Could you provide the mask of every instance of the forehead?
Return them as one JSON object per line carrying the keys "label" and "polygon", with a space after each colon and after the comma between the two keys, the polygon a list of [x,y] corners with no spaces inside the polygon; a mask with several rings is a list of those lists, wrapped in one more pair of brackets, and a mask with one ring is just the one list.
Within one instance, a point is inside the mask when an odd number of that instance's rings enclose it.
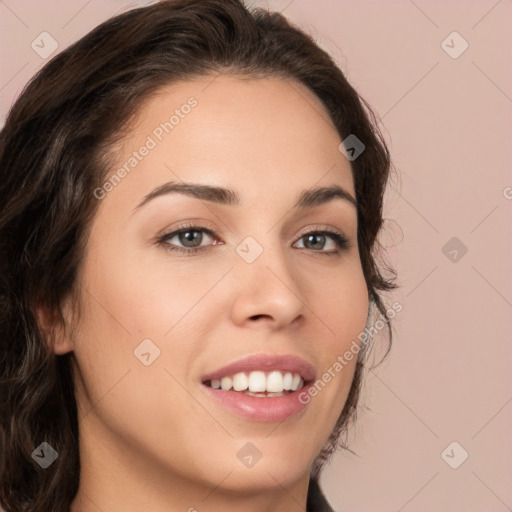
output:
{"label": "forehead", "polygon": [[[250,191],[254,194],[265,192],[283,195],[288,191],[295,196],[295,190],[336,183],[353,192],[351,164],[338,149],[341,139],[321,101],[304,85],[292,80],[274,77],[257,79],[240,76],[221,75],[205,77],[164,87],[145,102],[138,113],[134,127],[117,149],[115,165],[119,168],[132,158],[139,158],[131,170],[125,188],[141,196],[151,187],[173,180],[181,180],[228,186],[233,189]],[[133,153],[145,146],[152,148],[142,157],[134,157]]]}

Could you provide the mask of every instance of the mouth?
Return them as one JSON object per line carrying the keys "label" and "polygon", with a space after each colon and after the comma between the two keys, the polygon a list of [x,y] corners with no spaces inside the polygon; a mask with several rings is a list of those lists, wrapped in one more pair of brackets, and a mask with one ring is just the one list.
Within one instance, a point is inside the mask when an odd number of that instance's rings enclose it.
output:
{"label": "mouth", "polygon": [[203,382],[205,386],[227,392],[232,391],[249,396],[258,397],[270,397],[285,396],[303,388],[303,387],[311,381],[305,381],[303,377],[298,373],[281,371],[278,370],[268,371],[257,370],[249,372],[240,372],[215,379],[210,379]]}
{"label": "mouth", "polygon": [[232,413],[257,421],[265,421],[269,422],[282,421],[301,412],[309,402],[307,393],[315,378],[315,371],[313,366],[302,359],[292,355],[255,355],[228,365],[206,375],[201,378],[202,389],[216,402]]}

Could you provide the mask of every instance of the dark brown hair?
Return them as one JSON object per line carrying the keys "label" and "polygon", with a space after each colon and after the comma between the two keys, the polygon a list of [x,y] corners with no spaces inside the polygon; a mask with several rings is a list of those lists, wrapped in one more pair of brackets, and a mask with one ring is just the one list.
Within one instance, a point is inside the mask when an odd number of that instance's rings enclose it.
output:
{"label": "dark brown hair", "polygon": [[[342,140],[352,133],[365,145],[364,153],[351,162],[357,202],[359,251],[372,311],[387,315],[381,293],[395,288],[392,269],[382,263],[377,235],[382,225],[383,196],[391,167],[390,156],[371,109],[349,83],[329,55],[317,46],[312,38],[288,22],[282,15],[259,9],[248,10],[240,0],[168,0],[121,14],[105,22],[52,59],[31,80],[10,111],[0,137],[0,405],[0,505],[8,512],[68,512],[78,489],[80,473],[78,423],[72,373],[73,352],[57,356],[51,349],[50,337],[36,320],[36,307],[49,311],[56,326],[62,319],[60,308],[64,296],[77,294],[77,271],[81,263],[89,227],[99,202],[92,191],[102,183],[108,170],[106,156],[147,99],[165,85],[212,74],[229,73],[251,78],[279,77],[304,84],[323,102]],[[331,510],[318,485],[319,473],[355,414],[365,362],[366,344],[358,359],[350,393],[335,428],[312,467],[307,511]],[[59,456],[49,469],[39,468],[30,455],[43,440],[56,449]],[[391,345],[391,326],[386,324]]]}

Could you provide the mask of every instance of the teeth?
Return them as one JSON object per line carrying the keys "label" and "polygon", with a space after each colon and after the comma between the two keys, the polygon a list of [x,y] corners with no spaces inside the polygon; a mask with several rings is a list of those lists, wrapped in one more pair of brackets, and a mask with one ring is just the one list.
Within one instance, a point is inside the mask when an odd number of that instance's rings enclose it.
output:
{"label": "teeth", "polygon": [[264,398],[267,397],[281,396],[285,396],[287,393],[282,392],[278,393],[253,393],[249,391],[246,391],[244,394],[251,396]]}
{"label": "teeth", "polygon": [[270,392],[283,392],[283,375],[278,371],[273,371],[267,376],[266,390]]}
{"label": "teeth", "polygon": [[292,385],[291,389],[294,391],[301,387],[301,383],[302,379],[301,378],[298,374],[294,374],[293,376]]}
{"label": "teeth", "polygon": [[248,373],[244,372],[240,372],[231,376],[225,376],[220,379],[212,379],[210,384],[212,388],[219,389],[226,391],[232,390],[245,393],[252,396],[262,396],[254,393],[268,393],[264,396],[278,396],[285,395],[287,391],[295,391],[303,386],[304,382],[299,374],[289,372],[271,371],[267,374],[263,371],[253,371]]}
{"label": "teeth", "polygon": [[266,391],[266,377],[264,372],[260,371],[254,371],[249,374],[249,391],[254,392],[262,392]]}
{"label": "teeth", "polygon": [[233,389],[236,391],[242,391],[246,390],[249,386],[249,381],[247,376],[243,373],[238,373],[233,376]]}
{"label": "teeth", "polygon": [[292,373],[288,372],[284,375],[283,382],[283,389],[286,390],[291,390],[293,377]]}
{"label": "teeth", "polygon": [[231,377],[227,376],[229,377],[223,377],[221,380],[221,389],[225,391],[230,390],[232,386],[232,381]]}

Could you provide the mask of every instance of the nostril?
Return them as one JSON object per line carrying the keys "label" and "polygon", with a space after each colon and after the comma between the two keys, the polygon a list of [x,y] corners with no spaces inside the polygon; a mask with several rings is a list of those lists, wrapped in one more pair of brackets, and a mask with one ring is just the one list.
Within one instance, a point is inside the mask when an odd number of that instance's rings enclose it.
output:
{"label": "nostril", "polygon": [[255,315],[254,315],[250,318],[256,320],[261,318],[264,317],[268,317],[268,315],[261,314]]}

